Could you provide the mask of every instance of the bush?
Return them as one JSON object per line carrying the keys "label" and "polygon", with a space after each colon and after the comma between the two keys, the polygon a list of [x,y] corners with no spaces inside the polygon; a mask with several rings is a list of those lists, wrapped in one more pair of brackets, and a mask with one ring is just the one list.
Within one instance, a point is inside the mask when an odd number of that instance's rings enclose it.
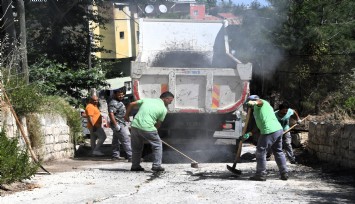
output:
{"label": "bush", "polygon": [[75,144],[79,141],[82,140],[82,133],[81,118],[78,110],[77,110],[71,106],[70,105],[66,100],[58,96],[46,96],[44,100],[44,104],[45,110],[43,111],[57,113],[66,118],[67,120],[67,125],[68,125],[70,129],[70,133],[73,140],[74,145]]}
{"label": "bush", "polygon": [[350,97],[345,101],[345,105],[344,106],[349,113],[351,114],[355,114],[355,97],[352,96]]}
{"label": "bush", "polygon": [[24,179],[28,179],[35,174],[39,166],[36,164],[30,162],[28,152],[20,148],[18,144],[18,140],[16,138],[10,139],[6,137],[5,131],[1,131],[0,134],[0,174],[0,184],[7,184],[12,183],[16,181],[20,181]]}
{"label": "bush", "polygon": [[19,84],[12,84],[13,82],[8,83],[6,86],[7,93],[13,107],[17,115],[22,116],[24,116],[29,113],[33,113],[38,111],[42,105],[43,103],[42,101],[43,97],[40,93],[40,92],[37,86],[33,85],[27,85],[23,82],[20,81]]}
{"label": "bush", "polygon": [[35,114],[26,114],[26,118],[28,134],[29,137],[31,142],[31,147],[35,149],[37,149],[41,148],[44,143],[44,139],[43,134],[41,130],[41,127],[39,119],[37,115]]}

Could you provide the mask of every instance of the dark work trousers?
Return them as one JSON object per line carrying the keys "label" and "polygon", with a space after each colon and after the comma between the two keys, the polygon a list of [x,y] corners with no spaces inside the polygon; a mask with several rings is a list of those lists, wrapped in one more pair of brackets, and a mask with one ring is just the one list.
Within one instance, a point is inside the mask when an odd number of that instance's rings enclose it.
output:
{"label": "dark work trousers", "polygon": [[257,159],[256,175],[260,175],[261,176],[266,175],[266,156],[267,152],[271,149],[274,155],[276,163],[277,163],[279,170],[280,174],[288,172],[286,164],[286,159],[282,149],[282,138],[283,130],[281,129],[277,131],[270,134],[264,134],[266,135],[261,134],[258,140],[256,151],[256,161]]}
{"label": "dark work trousers", "polygon": [[283,135],[283,147],[288,158],[290,162],[294,162],[295,161],[295,157],[293,151],[291,141],[292,143],[292,138],[290,132],[287,132],[287,133]]}
{"label": "dark work trousers", "polygon": [[112,157],[116,157],[119,158],[120,156],[120,142],[122,145],[123,149],[126,153],[127,159],[131,159],[132,155],[131,144],[130,133],[127,125],[123,124],[119,124],[120,126],[120,130],[118,131],[117,132],[116,128],[112,128],[113,132],[112,145]]}
{"label": "dark work trousers", "polygon": [[162,143],[157,131],[145,131],[132,127],[131,130],[131,135],[132,157],[132,169],[141,167],[140,164],[144,145],[144,141],[147,141],[151,145],[153,157],[153,162],[152,167],[160,167],[162,162]]}

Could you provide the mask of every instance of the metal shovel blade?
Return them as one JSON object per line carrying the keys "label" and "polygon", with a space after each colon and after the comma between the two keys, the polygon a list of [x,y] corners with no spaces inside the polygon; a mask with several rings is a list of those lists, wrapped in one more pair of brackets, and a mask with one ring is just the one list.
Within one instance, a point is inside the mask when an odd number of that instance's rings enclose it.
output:
{"label": "metal shovel blade", "polygon": [[240,175],[241,174],[242,174],[241,170],[236,169],[228,165],[227,164],[227,168],[231,173]]}

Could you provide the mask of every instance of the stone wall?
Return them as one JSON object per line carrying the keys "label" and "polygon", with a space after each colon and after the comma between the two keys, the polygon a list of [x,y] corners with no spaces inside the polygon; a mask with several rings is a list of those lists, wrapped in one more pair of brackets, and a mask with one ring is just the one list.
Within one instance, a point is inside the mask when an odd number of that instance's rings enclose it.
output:
{"label": "stone wall", "polygon": [[[53,114],[36,114],[39,120],[40,130],[43,135],[41,148],[34,150],[38,156],[41,161],[46,161],[65,158],[73,157],[74,153],[74,147],[71,141],[70,132],[66,119],[59,115]],[[15,137],[19,139],[19,144],[23,146],[26,145],[21,135],[20,134],[20,130],[17,128],[16,121],[9,108],[4,106],[1,111],[0,118],[0,124],[1,128],[5,128],[8,137]],[[28,134],[26,123],[26,118],[20,118],[21,122],[26,135]]]}
{"label": "stone wall", "polygon": [[355,168],[355,124],[333,124],[321,122],[309,122],[309,129],[308,142],[307,149],[312,153],[316,155],[319,160],[331,163],[338,166],[342,167],[351,168]]}
{"label": "stone wall", "polygon": [[42,132],[44,136],[43,147],[38,150],[41,160],[46,161],[56,159],[68,158],[74,156],[74,147],[70,135],[70,130],[67,124],[66,118],[61,117],[60,115],[46,114],[41,114],[43,115],[38,115],[40,122]]}

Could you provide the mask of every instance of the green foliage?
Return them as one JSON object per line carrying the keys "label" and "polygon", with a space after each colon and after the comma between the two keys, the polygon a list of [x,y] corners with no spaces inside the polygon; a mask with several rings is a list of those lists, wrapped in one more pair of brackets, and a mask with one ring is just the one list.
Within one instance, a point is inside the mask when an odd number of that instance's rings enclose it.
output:
{"label": "green foliage", "polygon": [[29,113],[36,112],[39,110],[43,103],[42,98],[43,100],[43,96],[40,92],[37,86],[33,84],[25,85],[27,84],[23,81],[18,81],[12,80],[5,85],[5,89],[7,90],[8,96],[15,111],[19,116],[23,116]]}
{"label": "green foliage", "polygon": [[63,97],[71,103],[75,105],[80,104],[77,100],[81,98],[84,91],[90,88],[97,88],[105,83],[104,78],[107,67],[110,63],[101,61],[92,54],[95,52],[109,52],[102,47],[98,47],[100,40],[101,42],[104,36],[93,33],[93,29],[99,26],[103,28],[108,21],[107,17],[99,15],[92,5],[94,4],[104,9],[113,4],[106,1],[79,0],[81,1],[46,1],[26,4],[26,19],[28,46],[28,62],[30,69],[30,82],[36,84],[40,87],[43,94],[50,95],[58,95]]}
{"label": "green foliage", "polygon": [[41,148],[44,142],[44,139],[43,134],[41,130],[41,125],[38,117],[37,114],[26,114],[26,123],[29,137],[31,142],[31,147],[35,149],[37,149]]}
{"label": "green foliage", "polygon": [[74,70],[66,64],[59,63],[48,59],[43,59],[43,61],[33,64],[30,69],[30,81],[38,86],[43,94],[48,95],[55,95],[60,96],[64,98],[72,104],[76,106],[80,104],[80,100],[90,88],[98,88],[106,85],[105,78],[105,73],[98,67],[94,67],[87,69],[86,67]]}
{"label": "green foliage", "polygon": [[354,114],[355,114],[355,97],[353,96],[352,96],[348,98],[345,102],[344,106],[349,113]]}
{"label": "green foliage", "polygon": [[278,67],[278,72],[282,72],[277,81],[280,92],[285,94],[283,97],[289,100],[298,101],[299,109],[308,112],[319,113],[320,109],[330,111],[333,107],[341,108],[345,108],[344,102],[348,97],[354,93],[349,87],[352,80],[351,75],[354,62],[353,54],[355,51],[354,47],[355,39],[354,33],[355,23],[353,19],[353,9],[355,5],[354,1],[343,1],[331,0],[321,1],[317,0],[313,1],[286,1],[270,0],[276,15],[272,18],[277,20],[281,26],[274,27],[278,29],[272,31],[273,35],[272,40],[286,54]]}
{"label": "green foliage", "polygon": [[58,96],[49,96],[45,98],[43,109],[47,112],[51,112],[59,114],[67,119],[67,123],[70,129],[71,136],[73,140],[74,143],[77,143],[77,141],[81,140],[82,134],[81,135],[82,130],[80,113],[79,113],[77,109],[73,108],[67,101],[62,98]]}
{"label": "green foliage", "polygon": [[15,139],[10,139],[6,137],[5,131],[1,131],[0,134],[0,174],[0,184],[8,184],[13,182],[31,178],[36,172],[39,166],[30,162],[29,157],[27,151],[21,149],[18,145],[18,140],[14,138]]}
{"label": "green foliage", "polygon": [[105,1],[79,0],[81,1],[45,1],[41,3],[29,3],[25,5],[26,9],[26,23],[28,38],[28,56],[30,65],[38,61],[38,58],[43,57],[56,61],[62,64],[66,64],[73,70],[80,68],[84,65],[99,63],[91,53],[105,50],[101,47],[97,47],[93,42],[101,40],[102,36],[93,34],[91,31],[97,24],[103,28],[108,19],[100,15],[89,7],[94,3],[99,6],[105,7]]}

